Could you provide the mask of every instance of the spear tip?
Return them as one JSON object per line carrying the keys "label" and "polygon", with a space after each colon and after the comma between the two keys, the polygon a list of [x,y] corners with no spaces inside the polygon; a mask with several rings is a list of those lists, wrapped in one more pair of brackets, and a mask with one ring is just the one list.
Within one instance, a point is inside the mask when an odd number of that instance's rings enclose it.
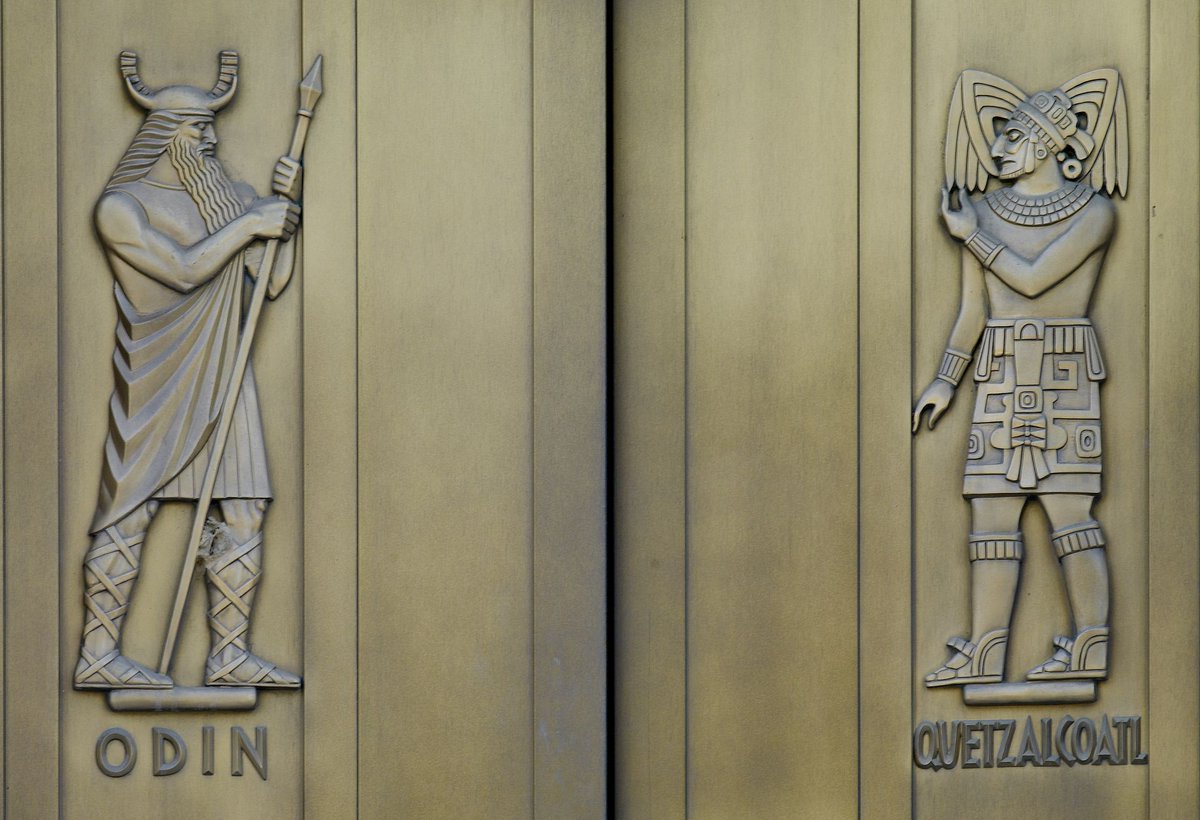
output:
{"label": "spear tip", "polygon": [[312,110],[323,91],[322,80],[322,69],[323,59],[322,55],[318,55],[300,84],[301,104],[303,108]]}

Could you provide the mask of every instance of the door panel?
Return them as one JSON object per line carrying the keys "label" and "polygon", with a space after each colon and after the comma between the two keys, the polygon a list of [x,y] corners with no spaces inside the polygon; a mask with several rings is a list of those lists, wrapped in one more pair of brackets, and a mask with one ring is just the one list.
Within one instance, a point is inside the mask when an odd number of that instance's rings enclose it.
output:
{"label": "door panel", "polygon": [[[1050,9],[863,3],[854,8],[667,2],[616,6],[614,61],[615,292],[616,772],[619,815],[640,816],[827,816],[1166,816],[1194,803],[1196,740],[1179,727],[1195,707],[1195,623],[1195,504],[1197,487],[1196,348],[1196,118],[1196,11],[1178,3],[1067,5]],[[1114,198],[1118,225],[1090,311],[1107,361],[1104,490],[1095,510],[1110,543],[1113,649],[1110,673],[1094,703],[967,706],[956,688],[927,689],[921,678],[945,658],[944,640],[969,627],[968,511],[960,482],[974,388],[964,389],[935,430],[910,433],[913,402],[935,373],[958,307],[961,252],[938,216],[948,104],[955,79],[967,67],[995,72],[1031,93],[1103,65],[1119,69],[1128,97],[1130,166],[1128,195]],[[1011,771],[918,768],[913,733],[922,722],[1101,719],[1136,717],[1149,764],[1015,768]],[[1070,613],[1044,513],[1032,503],[1024,514],[1025,556],[1006,670],[1015,677],[1047,657],[1052,634],[1071,634]]]}
{"label": "door panel", "polygon": [[[605,809],[604,17],[599,3],[407,4],[275,0],[268,4],[53,3],[35,8],[4,0],[3,247],[5,315],[4,344],[4,508],[26,512],[5,522],[4,644],[6,817],[83,817],[112,806],[133,817],[169,812],[181,817],[603,816]],[[301,693],[263,693],[252,712],[113,713],[102,694],[71,688],[84,616],[82,565],[103,453],[115,315],[110,274],[91,219],[96,200],[144,116],[123,89],[116,55],[135,48],[146,85],[212,82],[219,49],[240,52],[237,99],[216,121],[225,170],[264,193],[295,117],[295,86],[316,53],[324,54],[324,91],[307,140],[301,261],[290,287],[265,309],[253,350],[274,499],[265,526],[264,572],[255,603],[253,647],[305,678]],[[165,504],[149,535],[135,600],[123,627],[123,652],[152,664],[158,657],[193,505]],[[178,684],[199,685],[208,648],[203,583],[193,583],[173,673]],[[96,760],[96,740],[108,727],[127,730],[140,755],[127,777],[106,777]],[[257,725],[267,727],[267,774],[232,775],[231,730],[241,726],[253,747]],[[154,777],[153,728],[178,732],[190,755],[179,774]],[[209,732],[215,772],[206,776]]]}

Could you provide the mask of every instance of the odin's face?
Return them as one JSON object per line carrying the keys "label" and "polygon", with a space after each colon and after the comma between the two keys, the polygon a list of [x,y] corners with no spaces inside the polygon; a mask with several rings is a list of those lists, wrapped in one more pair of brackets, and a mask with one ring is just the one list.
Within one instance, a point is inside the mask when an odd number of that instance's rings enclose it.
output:
{"label": "odin's face", "polygon": [[180,126],[178,132],[178,138],[187,144],[197,154],[204,156],[213,156],[218,142],[212,118],[197,117],[189,120]]}
{"label": "odin's face", "polygon": [[1007,121],[991,146],[991,155],[996,161],[1000,179],[1013,179],[1033,171],[1045,156],[1043,149],[1041,158],[1037,156],[1030,129],[1027,125],[1015,119]]}

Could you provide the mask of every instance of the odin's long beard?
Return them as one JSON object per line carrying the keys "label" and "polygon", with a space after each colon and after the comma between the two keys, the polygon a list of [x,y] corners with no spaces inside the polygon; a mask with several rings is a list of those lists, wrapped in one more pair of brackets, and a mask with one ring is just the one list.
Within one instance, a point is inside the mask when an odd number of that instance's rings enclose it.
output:
{"label": "odin's long beard", "polygon": [[236,194],[233,185],[216,159],[201,154],[195,141],[176,134],[167,147],[168,156],[184,187],[196,204],[210,233],[214,233],[242,214],[244,209]]}

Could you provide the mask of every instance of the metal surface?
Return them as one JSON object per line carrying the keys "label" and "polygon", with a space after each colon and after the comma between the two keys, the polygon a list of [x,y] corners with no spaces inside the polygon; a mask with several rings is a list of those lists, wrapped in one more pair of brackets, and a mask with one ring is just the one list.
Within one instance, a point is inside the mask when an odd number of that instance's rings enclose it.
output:
{"label": "metal surface", "polygon": [[[214,0],[204,5],[0,1],[3,428],[3,790],[6,817],[130,816],[217,817],[584,817],[605,815],[605,710],[614,709],[614,810],[620,818],[1191,817],[1200,803],[1200,595],[1200,403],[1200,232],[1200,8],[1179,0],[1090,0],[1029,4],[663,0],[611,3],[613,233],[614,697],[605,704],[604,4],[525,0],[394,3],[386,0]],[[264,532],[274,551],[256,605],[256,641],[306,678],[301,693],[257,699],[253,713],[112,711],[100,695],[71,689],[84,622],[82,558],[101,464],[114,311],[91,209],[127,142],[129,106],[112,79],[112,55],[131,46],[146,56],[148,87],[209,71],[217,49],[238,49],[247,65],[236,103],[221,114],[222,158],[261,191],[279,149],[271,130],[292,116],[291,88],[308,54],[325,53],[327,94],[304,173],[304,236],[292,285],[266,313],[254,353],[275,502]],[[991,231],[946,231],[967,206],[954,194],[939,215],[950,89],[972,66],[1020,89],[1047,88],[1101,65],[1118,68],[1128,96],[1129,175],[1091,305],[1070,314],[996,317],[1094,321],[1104,351],[1103,490],[1095,504],[1110,567],[1108,615],[1113,650],[1103,669],[1060,660],[1086,680],[1020,681],[1047,658],[1050,635],[1079,640],[1079,607],[1059,577],[1051,518],[1034,503],[973,541],[962,481],[972,402],[950,404],[934,433],[911,437],[912,412],[929,378],[968,379],[975,351],[944,347],[962,292],[962,265],[997,268],[1039,219],[1064,230],[1095,206],[1086,190],[1044,215],[1013,199],[974,206]],[[969,556],[1015,554],[1018,529],[1024,560],[999,683],[927,688],[951,630],[972,625]],[[159,513],[121,651],[142,659],[157,651],[188,534],[186,509]],[[202,619],[182,618],[174,690],[117,690],[111,698],[153,708],[187,706],[209,650]],[[1098,554],[1094,537],[1061,531],[1062,555]],[[1037,457],[1022,449],[1013,482],[1042,482]],[[1063,326],[1041,324],[1040,350]]]}
{"label": "metal surface", "polygon": [[[168,674],[191,577],[191,565],[198,553],[220,463],[224,455],[236,403],[248,362],[253,339],[267,294],[277,297],[278,292],[274,286],[276,274],[275,268],[280,242],[279,238],[271,238],[265,244],[246,316],[243,321],[233,368],[229,376],[226,396],[217,426],[212,434],[212,445],[189,536],[180,581],[178,585],[159,667],[160,674]],[[318,55],[300,85],[300,104],[290,149],[277,167],[275,174],[276,190],[294,201],[299,198],[296,176],[314,109],[322,93],[321,76],[322,57]],[[290,278],[293,265],[290,260],[283,266],[287,271],[279,276],[284,287]]]}
{"label": "metal surface", "polygon": [[1064,681],[1060,682],[1035,683],[1025,682],[978,684],[969,684],[963,687],[963,701],[968,705],[996,705],[1030,703],[1090,703],[1096,700],[1096,683],[1085,681]]}
{"label": "metal surface", "polygon": [[[19,504],[29,515],[4,521],[4,813],[9,817],[158,816],[166,806],[175,817],[603,816],[605,810],[604,485],[604,6],[599,3],[527,2],[410,4],[281,0],[251,4],[219,0],[202,6],[3,2],[2,233],[4,282],[4,510]],[[325,54],[325,90],[304,169],[304,234],[292,283],[263,313],[252,351],[274,502],[264,530],[268,556],[254,606],[254,643],[284,668],[305,671],[302,692],[258,697],[253,713],[191,709],[248,705],[243,691],[197,692],[208,651],[201,584],[191,584],[172,667],[175,690],[117,691],[113,704],[164,711],[111,711],[102,695],[71,689],[84,621],[81,568],[106,429],[101,408],[112,389],[113,286],[93,224],[93,205],[130,138],[131,107],[113,72],[114,54],[136,47],[146,89],[210,72],[214,52],[235,49],[243,60],[236,98],[219,114],[220,155],[231,176],[268,191],[304,58]],[[157,513],[120,651],[143,661],[158,651],[187,542],[188,504]]]}
{"label": "metal surface", "polygon": [[110,708],[118,712],[132,711],[137,712],[147,711],[151,712],[253,710],[257,702],[257,689],[250,687],[235,687],[219,688],[208,686],[194,687],[176,687],[166,690],[121,689],[111,691],[107,698]]}
{"label": "metal surface", "polygon": [[[961,491],[971,504],[972,518],[968,547],[971,576],[972,625],[968,638],[951,637],[949,660],[923,678],[927,687],[972,685],[978,700],[996,701],[978,694],[980,687],[1007,681],[1006,655],[1024,552],[1022,509],[1035,497],[1048,517],[1071,611],[1069,635],[1053,637],[1053,655],[1024,674],[1034,684],[1011,691],[1016,702],[1057,702],[1056,683],[1108,677],[1110,586],[1105,536],[1091,509],[1101,490],[1103,450],[1099,387],[1107,375],[1097,336],[1087,315],[1116,226],[1116,207],[1105,194],[1124,196],[1128,185],[1128,113],[1121,78],[1113,68],[1086,72],[1052,91],[1028,95],[1001,77],[968,69],[954,85],[944,147],[946,173],[940,213],[950,235],[963,243],[960,307],[936,376],[922,393],[913,412],[913,433],[919,432],[925,410],[932,430],[969,372],[977,392]],[[993,178],[1011,185],[993,186]]]}
{"label": "metal surface", "polygon": [[[97,231],[112,271],[119,319],[100,501],[90,529],[93,540],[84,560],[86,618],[73,682],[77,689],[166,689],[190,581],[202,556],[208,586],[211,647],[206,664],[205,685],[299,688],[300,678],[249,652],[249,629],[262,571],[262,522],[270,496],[256,391],[247,366],[258,322],[268,291],[277,298],[290,279],[296,255],[290,241],[299,221],[300,163],[310,118],[320,92],[320,57],[301,84],[301,105],[290,153],[276,162],[272,197],[258,198],[246,184],[229,180],[214,153],[218,142],[213,117],[233,99],[238,85],[238,53],[222,51],[218,81],[210,92],[179,84],[152,91],[141,81],[136,53],[124,51],[119,65],[132,99],[149,113],[106,185],[95,210]],[[129,613],[150,525],[163,502],[195,500],[190,532],[157,673],[121,654],[121,628]],[[257,277],[243,317],[242,279]],[[228,446],[236,417],[238,433],[233,447]]]}
{"label": "metal surface", "polygon": [[[666,1],[614,5],[615,248],[617,657],[616,726],[619,817],[1193,817],[1197,803],[1197,496],[1200,461],[1198,295],[1198,20],[1195,5],[1165,0],[986,7],[980,4],[862,2],[854,6]],[[938,206],[946,179],[947,104],[957,76],[972,66],[1026,89],[1047,88],[1098,66],[1116,67],[1128,93],[1128,186],[1088,183],[1110,195],[1117,218],[1090,308],[1060,318],[1090,318],[1104,350],[1103,483],[1094,518],[1103,522],[1111,575],[1107,621],[1116,642],[1106,668],[1062,670],[1094,679],[1019,683],[1054,652],[1049,637],[1077,637],[1047,518],[1033,503],[1005,532],[1023,531],[1024,562],[1004,668],[1009,684],[927,689],[924,676],[946,659],[945,636],[970,624],[969,505],[961,499],[972,402],[952,404],[935,431],[911,438],[912,409],[941,364],[952,379],[964,363],[944,351],[962,291],[963,244],[947,234]],[[1000,264],[1028,219],[1013,203],[982,204],[1011,235],[970,236],[984,261]],[[1097,554],[1094,538],[1059,532],[1062,555]],[[1062,229],[1092,205],[1071,202],[1042,227]],[[953,766],[928,759],[931,732]],[[975,553],[999,552],[1001,538],[980,539]],[[1072,600],[1076,617],[1103,596]]]}

